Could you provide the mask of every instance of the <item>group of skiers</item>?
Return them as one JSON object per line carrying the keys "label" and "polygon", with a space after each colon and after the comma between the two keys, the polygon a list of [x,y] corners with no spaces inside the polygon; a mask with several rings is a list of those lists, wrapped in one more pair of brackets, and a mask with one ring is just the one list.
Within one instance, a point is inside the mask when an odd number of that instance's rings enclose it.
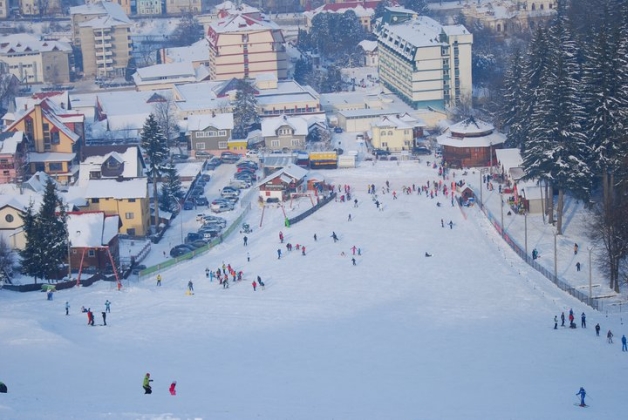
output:
{"label": "group of skiers", "polygon": [[[575,317],[572,309],[570,308],[568,318],[570,323],[569,328],[573,329],[577,328],[575,322]],[[628,351],[626,335],[622,335],[621,341],[622,345],[622,352]],[[614,335],[610,329],[609,329],[606,335],[608,344],[613,344],[613,340]],[[586,328],[586,316],[584,312],[581,315],[581,328]],[[565,328],[565,314],[566,313],[562,312],[560,317],[561,321],[561,326]],[[596,336],[600,337],[600,332],[601,328],[598,322],[595,327]],[[554,329],[558,329],[558,316],[554,316]]]}

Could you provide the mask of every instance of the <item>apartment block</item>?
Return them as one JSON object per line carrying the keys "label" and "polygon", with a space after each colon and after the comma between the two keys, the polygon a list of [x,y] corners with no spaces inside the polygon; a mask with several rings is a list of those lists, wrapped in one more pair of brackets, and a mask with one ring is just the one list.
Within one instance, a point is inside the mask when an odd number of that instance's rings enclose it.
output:
{"label": "apartment block", "polygon": [[70,8],[72,18],[73,36],[73,43],[81,48],[83,60],[83,72],[86,77],[108,77],[123,76],[131,56],[132,44],[130,34],[131,22],[119,4],[107,1]]}
{"label": "apartment block", "polygon": [[210,45],[210,79],[215,80],[225,80],[233,78],[251,78],[264,73],[272,73],[279,79],[285,79],[287,75],[287,62],[284,37],[281,30],[274,22],[255,19],[249,16],[240,14],[233,14],[220,19],[210,24],[207,37]]}
{"label": "apartment block", "polygon": [[472,69],[471,62],[473,35],[462,25],[441,25],[433,19],[425,16],[417,16],[415,12],[399,7],[387,7],[383,17],[376,22],[374,33],[378,36],[379,70],[380,80],[385,86],[414,108],[436,107],[441,109],[461,103],[470,102],[472,90]]}

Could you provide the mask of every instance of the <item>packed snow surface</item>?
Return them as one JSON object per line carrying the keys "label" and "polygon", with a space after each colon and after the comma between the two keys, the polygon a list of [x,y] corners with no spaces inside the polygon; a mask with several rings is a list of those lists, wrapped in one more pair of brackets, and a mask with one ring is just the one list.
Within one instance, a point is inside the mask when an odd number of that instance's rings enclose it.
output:
{"label": "packed snow surface", "polygon": [[[599,314],[561,291],[511,253],[477,207],[451,207],[449,200],[402,193],[402,187],[439,180],[435,169],[412,162],[365,162],[360,168],[322,172],[335,184],[352,186],[351,202],[332,202],[300,223],[285,229],[283,209],[254,207],[246,220],[253,228],[246,248],[238,231],[210,252],[161,273],[164,285],[157,288],[154,276],[126,281],[120,292],[107,282],[56,292],[53,301],[47,301],[44,293],[18,293],[0,290],[0,379],[10,391],[0,395],[0,419],[266,419],[270,420],[461,419],[469,420],[544,419],[624,419],[628,353],[621,351],[620,337],[627,331],[621,314]],[[224,263],[244,272],[244,280],[225,289],[205,277],[205,267],[215,270]],[[553,330],[553,317],[573,308],[579,328]],[[375,184],[385,211],[377,211],[366,185]],[[279,243],[278,232],[283,231],[286,243],[306,245],[306,256]],[[574,406],[581,385],[588,391],[587,410]],[[148,371],[153,381],[153,395],[143,395],[142,379]],[[89,326],[80,306],[90,307],[96,314],[96,327]],[[284,207],[288,216],[300,213],[312,205],[301,199],[297,208]],[[106,326],[101,326],[105,300],[113,302]],[[252,282],[259,274],[267,286],[254,292]],[[177,396],[171,396],[167,390],[173,380],[177,381]],[[588,328],[580,328],[580,313],[586,312]],[[616,342],[609,345],[604,337],[611,328]],[[195,295],[186,295],[188,280],[193,280]],[[596,338],[593,326],[600,322],[603,336]],[[386,180],[390,181],[391,193],[380,194]],[[353,245],[361,251],[353,266]],[[70,302],[70,316],[65,316],[65,301]],[[330,237],[333,231],[340,237],[336,244]]]}

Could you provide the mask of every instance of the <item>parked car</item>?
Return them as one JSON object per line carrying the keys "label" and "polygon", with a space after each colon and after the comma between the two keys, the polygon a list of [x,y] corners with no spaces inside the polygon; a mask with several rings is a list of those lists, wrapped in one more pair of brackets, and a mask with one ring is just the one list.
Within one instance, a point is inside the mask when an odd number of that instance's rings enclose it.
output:
{"label": "parked car", "polygon": [[390,152],[388,150],[380,149],[373,149],[372,153],[376,156],[386,156],[390,155]]}
{"label": "parked car", "polygon": [[270,197],[266,199],[266,203],[279,203],[279,198],[275,197]]}
{"label": "parked car", "polygon": [[185,243],[188,243],[193,242],[197,240],[202,239],[202,235],[199,234],[194,232],[190,232],[186,235],[185,239]]}
{"label": "parked car", "polygon": [[232,164],[237,162],[240,158],[240,156],[235,154],[231,154],[233,155],[229,155],[221,157],[221,159],[222,163]]}
{"label": "parked car", "polygon": [[209,202],[207,198],[203,196],[202,196],[195,198],[195,202],[197,206],[208,206],[209,204]]}
{"label": "parked car", "polygon": [[190,191],[190,195],[193,197],[195,197],[200,196],[204,194],[204,188],[202,187],[195,187]]}
{"label": "parked car", "polygon": [[224,197],[235,197],[239,196],[240,192],[240,190],[232,187],[226,186],[221,190],[221,196]]}
{"label": "parked car", "polygon": [[237,179],[230,181],[229,187],[230,186],[239,189],[245,189],[251,187],[251,183],[245,180]]}
{"label": "parked car", "polygon": [[257,163],[250,160],[244,160],[246,161],[238,162],[236,166],[239,168],[245,166],[254,168],[256,171],[259,167],[259,165]]}
{"label": "parked car", "polygon": [[432,151],[428,148],[423,146],[418,146],[420,147],[415,147],[412,149],[412,153],[415,155],[431,155]]}
{"label": "parked car", "polygon": [[208,215],[203,218],[203,224],[215,224],[221,226],[222,228],[226,227],[227,223],[226,219],[216,216],[212,215]]}
{"label": "parked car", "polygon": [[173,154],[172,156],[172,160],[175,162],[184,162],[188,160],[189,156],[188,156],[184,154]]}
{"label": "parked car", "polygon": [[221,212],[230,211],[234,209],[233,205],[227,202],[221,202],[223,203],[212,204],[210,208],[212,209],[210,210],[217,213]]}
{"label": "parked car", "polygon": [[189,243],[189,245],[191,245],[196,248],[201,248],[207,245],[208,243],[209,242],[205,239],[199,239],[199,240]]}
{"label": "parked car", "polygon": [[209,174],[202,174],[201,177],[201,179],[207,183],[209,182],[211,178]]}
{"label": "parked car", "polygon": [[195,152],[195,156],[201,158],[209,158],[213,157],[213,154],[204,150],[200,150]]}
{"label": "parked car", "polygon": [[170,256],[174,258],[175,258],[193,251],[195,248],[189,245],[182,244],[174,247],[170,250]]}
{"label": "parked car", "polygon": [[190,199],[189,199],[185,201],[183,206],[183,210],[193,210],[195,206],[195,202]]}
{"label": "parked car", "polygon": [[342,133],[343,131],[344,130],[340,127],[335,127],[334,130],[335,133]]}
{"label": "parked car", "polygon": [[220,158],[214,157],[205,162],[204,167],[205,170],[213,170],[215,169],[222,164],[222,162]]}
{"label": "parked car", "polygon": [[239,197],[225,197],[228,203],[229,203],[235,207],[235,206],[239,200]]}
{"label": "parked car", "polygon": [[259,152],[257,151],[259,150],[247,150],[246,155],[248,157],[257,157]]}
{"label": "parked car", "polygon": [[139,275],[139,273],[147,268],[146,265],[141,264],[139,265],[134,266],[131,272],[134,275]]}

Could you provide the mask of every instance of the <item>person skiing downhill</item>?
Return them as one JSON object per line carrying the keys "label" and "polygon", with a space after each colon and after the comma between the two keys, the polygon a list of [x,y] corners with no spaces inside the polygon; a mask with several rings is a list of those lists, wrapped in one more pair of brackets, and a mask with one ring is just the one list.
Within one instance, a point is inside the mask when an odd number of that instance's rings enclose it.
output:
{"label": "person skiing downhill", "polygon": [[627,351],[628,351],[626,335],[622,335],[621,341],[622,345],[622,352]]}
{"label": "person skiing downhill", "polygon": [[151,394],[152,392],[152,388],[150,384],[150,382],[154,381],[151,379],[150,378],[150,373],[146,373],[146,374],[143,381],[143,387],[145,391],[145,394]]}
{"label": "person skiing downhill", "polygon": [[170,386],[169,389],[169,391],[172,396],[176,396],[176,381],[173,381]]}
{"label": "person skiing downhill", "polygon": [[578,393],[575,395],[580,396],[581,401],[580,405],[581,407],[585,407],[586,406],[585,401],[586,392],[584,388],[582,387],[580,387],[580,389]]}
{"label": "person skiing downhill", "polygon": [[558,319],[556,315],[554,318],[554,329],[557,329],[558,323]]}

